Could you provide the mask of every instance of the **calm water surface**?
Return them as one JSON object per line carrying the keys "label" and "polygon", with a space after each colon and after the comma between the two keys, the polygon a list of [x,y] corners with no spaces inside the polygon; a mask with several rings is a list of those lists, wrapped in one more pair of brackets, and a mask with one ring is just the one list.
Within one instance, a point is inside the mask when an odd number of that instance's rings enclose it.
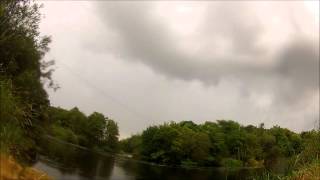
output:
{"label": "calm water surface", "polygon": [[40,156],[39,160],[33,166],[46,172],[51,176],[58,180],[138,180],[205,180],[248,179],[253,179],[252,176],[261,173],[262,169],[246,169],[228,170],[220,168],[192,169],[178,168],[154,165],[133,160],[120,158],[109,155],[103,155],[63,144],[54,144],[50,143],[46,146],[48,149],[44,151],[45,156]]}

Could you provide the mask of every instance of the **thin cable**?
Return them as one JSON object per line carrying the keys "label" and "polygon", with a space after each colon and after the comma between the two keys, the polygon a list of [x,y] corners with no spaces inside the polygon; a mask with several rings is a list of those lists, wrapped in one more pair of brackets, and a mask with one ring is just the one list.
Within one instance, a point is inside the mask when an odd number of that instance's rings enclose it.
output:
{"label": "thin cable", "polygon": [[107,93],[103,90],[100,89],[93,84],[89,81],[81,77],[81,75],[73,70],[66,64],[60,61],[59,62],[60,64],[72,74],[80,80],[98,92],[100,92],[100,94],[105,95],[103,96],[109,99],[113,102],[125,108],[125,109],[138,117],[138,119],[150,119],[149,117],[139,112],[138,112],[129,106],[128,107],[127,103],[122,103],[124,102],[120,101]]}

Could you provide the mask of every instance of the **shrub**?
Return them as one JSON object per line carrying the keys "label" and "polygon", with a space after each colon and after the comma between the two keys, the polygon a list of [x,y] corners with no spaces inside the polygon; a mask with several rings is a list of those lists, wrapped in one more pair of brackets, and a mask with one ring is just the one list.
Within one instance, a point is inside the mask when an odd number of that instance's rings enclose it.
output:
{"label": "shrub", "polygon": [[243,166],[243,162],[241,160],[237,160],[232,158],[226,158],[222,160],[222,163],[224,167],[231,168],[241,167]]}
{"label": "shrub", "polygon": [[185,160],[181,162],[181,166],[189,168],[187,167],[196,167],[198,164],[195,162],[189,159],[188,159],[186,160]]}
{"label": "shrub", "polygon": [[54,136],[61,140],[69,142],[74,144],[78,144],[78,138],[73,131],[67,128],[64,128],[60,126],[54,125],[52,127],[52,132]]}

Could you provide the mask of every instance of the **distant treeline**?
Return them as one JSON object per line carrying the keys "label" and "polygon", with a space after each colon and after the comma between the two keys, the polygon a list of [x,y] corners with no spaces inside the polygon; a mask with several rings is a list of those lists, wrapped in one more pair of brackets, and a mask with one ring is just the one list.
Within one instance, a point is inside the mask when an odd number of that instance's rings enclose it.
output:
{"label": "distant treeline", "polygon": [[118,146],[118,140],[119,132],[118,127],[116,122],[106,117],[102,114],[97,112],[92,113],[91,115],[87,116],[76,108],[69,110],[61,109],[63,108],[50,107],[48,113],[50,121],[51,126],[49,131],[52,136],[61,140],[89,148],[94,148],[98,150],[109,151],[116,151]]}
{"label": "distant treeline", "polygon": [[[275,163],[282,158],[290,158],[300,154],[300,161],[304,156],[304,160],[314,158],[319,155],[319,132],[315,131],[304,132],[299,134],[278,126],[275,126],[269,129],[264,128],[264,123],[257,127],[251,125],[243,126],[233,121],[219,120],[216,122],[207,122],[197,125],[191,121],[173,122],[161,125],[149,127],[140,134],[125,139],[120,142],[121,150],[126,153],[130,153],[136,158],[160,164],[190,166],[211,166],[240,167],[247,166],[251,167],[268,166]],[[308,154],[302,153],[308,151]]]}

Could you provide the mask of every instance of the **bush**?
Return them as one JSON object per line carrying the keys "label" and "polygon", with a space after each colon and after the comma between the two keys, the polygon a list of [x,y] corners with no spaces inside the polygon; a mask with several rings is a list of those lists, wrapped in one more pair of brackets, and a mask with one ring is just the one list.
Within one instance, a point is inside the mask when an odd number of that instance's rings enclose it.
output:
{"label": "bush", "polygon": [[251,158],[247,161],[246,165],[247,163],[247,166],[252,167],[262,167],[263,165],[263,161],[257,161],[256,159],[252,158]]}
{"label": "bush", "polygon": [[21,155],[24,156],[23,154],[31,149],[35,147],[35,142],[26,136],[27,132],[26,124],[28,124],[28,120],[25,118],[27,115],[27,111],[24,111],[24,106],[19,102],[17,97],[14,96],[11,84],[11,81],[5,80],[0,77],[0,140],[1,146],[0,144],[1,151],[6,153],[10,153],[16,157]]}
{"label": "bush", "polygon": [[52,132],[54,136],[61,140],[69,142],[74,144],[78,144],[78,138],[72,130],[65,128],[62,127],[57,125],[53,125],[52,128]]}
{"label": "bush", "polygon": [[181,166],[189,168],[187,167],[196,167],[198,164],[195,162],[189,159],[188,159],[186,160],[185,160],[181,162]]}
{"label": "bush", "polygon": [[320,162],[319,160],[315,160],[314,162],[307,165],[304,166],[306,167],[300,167],[302,168],[298,170],[293,172],[291,176],[288,176],[288,179],[292,179],[296,180],[301,179],[320,179]]}
{"label": "bush", "polygon": [[222,163],[224,167],[231,168],[241,167],[243,166],[243,162],[242,161],[230,158],[226,158],[222,160]]}

